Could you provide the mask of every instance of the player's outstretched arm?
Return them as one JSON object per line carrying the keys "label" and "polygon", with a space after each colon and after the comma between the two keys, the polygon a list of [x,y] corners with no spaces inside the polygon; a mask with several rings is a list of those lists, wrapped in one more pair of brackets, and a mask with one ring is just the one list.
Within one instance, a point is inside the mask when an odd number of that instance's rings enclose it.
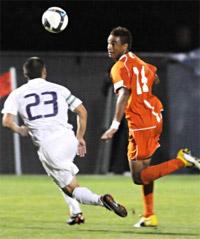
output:
{"label": "player's outstretched arm", "polygon": [[3,116],[2,123],[3,126],[8,128],[14,132],[20,134],[22,136],[28,136],[28,128],[25,126],[24,125],[20,126],[17,123],[16,125],[15,119],[15,115],[13,115],[9,113],[5,113]]}
{"label": "player's outstretched arm", "polygon": [[76,136],[78,140],[78,150],[77,154],[81,157],[84,157],[86,153],[86,143],[84,139],[85,131],[86,131],[87,121],[87,111],[83,105],[84,104],[80,104],[74,111],[76,114],[77,112],[77,127]]}

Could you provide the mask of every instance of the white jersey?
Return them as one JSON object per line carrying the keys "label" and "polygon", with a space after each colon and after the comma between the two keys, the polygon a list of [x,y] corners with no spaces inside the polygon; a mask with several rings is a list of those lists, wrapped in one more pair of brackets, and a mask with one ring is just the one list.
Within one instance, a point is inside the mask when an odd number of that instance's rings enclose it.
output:
{"label": "white jersey", "polygon": [[34,142],[40,147],[41,143],[46,141],[54,135],[62,134],[65,129],[69,129],[72,130],[72,126],[68,122],[68,109],[73,110],[83,102],[71,94],[71,93],[66,87],[53,83],[47,81],[41,78],[36,78],[31,80],[30,80],[25,84],[11,92],[6,101],[3,108],[2,113],[10,113],[14,115],[19,114],[24,122],[25,125],[29,128],[30,134]]}

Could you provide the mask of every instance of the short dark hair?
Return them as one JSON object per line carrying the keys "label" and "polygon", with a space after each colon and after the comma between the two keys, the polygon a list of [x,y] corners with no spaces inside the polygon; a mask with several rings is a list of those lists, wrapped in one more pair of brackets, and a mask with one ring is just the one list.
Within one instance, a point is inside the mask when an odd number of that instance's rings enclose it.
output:
{"label": "short dark hair", "polygon": [[27,60],[24,64],[23,67],[24,76],[29,79],[40,78],[42,75],[42,70],[44,69],[45,65],[43,61],[38,57],[32,57],[28,59]]}
{"label": "short dark hair", "polygon": [[120,37],[121,42],[122,44],[126,44],[127,42],[128,46],[129,51],[130,50],[132,46],[132,35],[130,31],[127,28],[119,26],[117,27],[112,29],[112,32],[111,30],[110,35],[117,36],[115,37]]}

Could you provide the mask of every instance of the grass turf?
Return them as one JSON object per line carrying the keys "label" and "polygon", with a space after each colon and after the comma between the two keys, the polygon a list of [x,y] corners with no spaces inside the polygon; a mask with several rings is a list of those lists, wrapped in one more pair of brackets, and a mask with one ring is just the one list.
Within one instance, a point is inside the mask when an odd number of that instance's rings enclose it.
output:
{"label": "grass turf", "polygon": [[129,177],[119,176],[77,176],[81,185],[90,187],[94,191],[100,194],[109,193],[113,194],[116,199],[127,207],[129,215],[125,218],[121,218],[103,208],[95,206],[82,206],[83,211],[86,218],[86,223],[81,225],[69,226],[64,223],[68,216],[66,206],[62,197],[59,191],[49,177],[45,176],[0,176],[0,238],[3,239],[100,239],[167,239],[195,239],[200,238],[200,175],[174,175],[165,177],[157,181],[155,187],[155,208],[160,224],[157,229],[149,228],[136,229],[131,226],[138,220],[138,216],[142,213],[142,206],[140,186],[133,185]]}

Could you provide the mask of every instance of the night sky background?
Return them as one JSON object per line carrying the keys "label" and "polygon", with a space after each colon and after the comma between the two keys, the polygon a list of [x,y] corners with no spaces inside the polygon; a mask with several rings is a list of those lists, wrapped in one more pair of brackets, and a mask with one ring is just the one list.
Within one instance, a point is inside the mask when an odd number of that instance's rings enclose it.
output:
{"label": "night sky background", "polygon": [[[183,52],[193,50],[199,46],[200,36],[199,30],[200,2],[198,1],[125,1],[43,1],[34,1],[0,0],[0,50],[7,51],[79,51],[83,52],[100,51],[106,51],[107,37],[112,28],[118,26],[124,26],[130,29],[133,35],[133,50],[139,52]],[[63,33],[56,34],[52,34],[46,31],[41,24],[41,15],[48,7],[57,6],[63,8],[67,12],[69,19],[69,24]]]}

